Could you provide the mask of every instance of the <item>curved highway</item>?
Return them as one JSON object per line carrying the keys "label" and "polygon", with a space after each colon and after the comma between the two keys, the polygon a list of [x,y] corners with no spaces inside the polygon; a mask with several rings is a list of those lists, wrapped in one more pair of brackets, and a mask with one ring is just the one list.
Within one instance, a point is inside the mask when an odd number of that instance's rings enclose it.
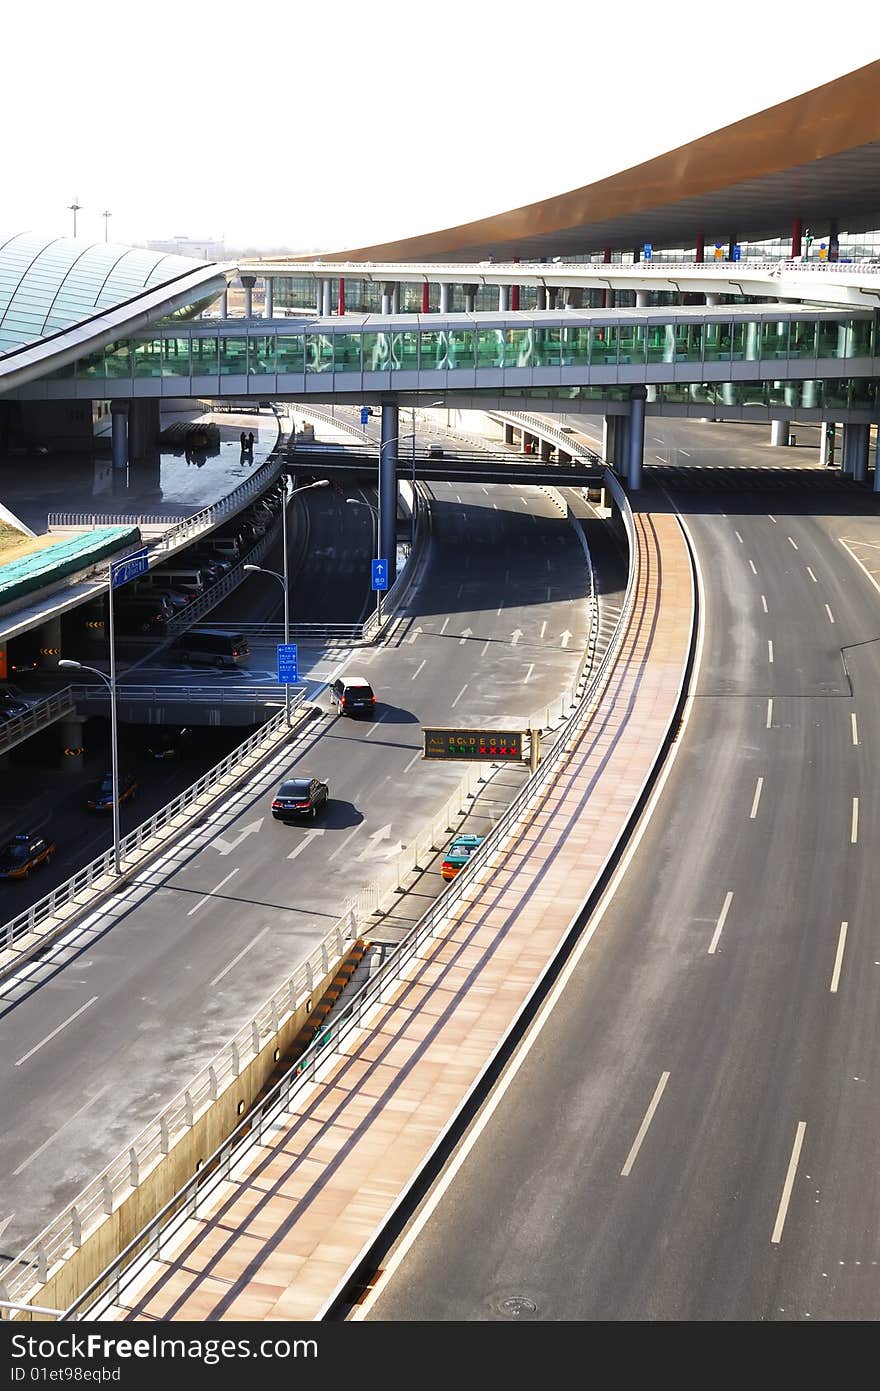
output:
{"label": "curved highway", "polygon": [[[420,724],[521,721],[569,687],[585,644],[587,620],[583,553],[571,528],[540,489],[436,486],[428,561],[423,578],[388,646],[346,656],[347,671],[368,676],[377,692],[377,719],[367,724],[329,716],[299,739],[284,767],[254,778],[235,800],[232,820],[219,815],[146,875],[154,891],[120,915],[112,930],[79,932],[0,987],[0,1106],[16,1122],[0,1134],[2,1221],[11,1216],[2,1251],[11,1256],[144,1126],[319,943],[357,889],[374,881],[419,829],[444,806],[463,770],[421,760]],[[322,776],[330,783],[332,806],[315,828],[287,827],[272,820],[268,804],[281,776],[293,769]]]}
{"label": "curved highway", "polygon": [[[705,637],[693,700],[667,780],[589,942],[575,955],[446,1174],[393,1252],[366,1316],[379,1319],[706,1320],[875,1319],[880,1308],[877,1163],[880,1117],[875,1097],[880,985],[877,751],[880,746],[880,578],[880,531],[870,495],[832,476],[797,468],[804,451],[765,451],[754,433],[737,436],[756,472],[703,472],[697,465],[728,462],[716,429],[664,426],[663,447],[688,451],[689,465],[652,470],[647,481],[669,488],[692,533],[705,590]],[[652,490],[641,505],[665,507],[665,494]]]}

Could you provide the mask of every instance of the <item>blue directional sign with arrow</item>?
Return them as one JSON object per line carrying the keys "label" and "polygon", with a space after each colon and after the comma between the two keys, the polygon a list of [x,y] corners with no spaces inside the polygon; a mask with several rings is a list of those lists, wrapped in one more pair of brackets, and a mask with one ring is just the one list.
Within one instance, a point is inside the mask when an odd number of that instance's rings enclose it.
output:
{"label": "blue directional sign with arrow", "polygon": [[110,579],[111,587],[115,589],[146,573],[148,569],[147,548],[142,548],[119,561],[110,563]]}
{"label": "blue directional sign with arrow", "polygon": [[372,587],[373,591],[385,591],[388,587],[388,563],[387,559],[374,559],[372,562]]}
{"label": "blue directional sign with arrow", "polygon": [[278,680],[280,684],[296,684],[298,680],[298,644],[277,644],[277,660]]}

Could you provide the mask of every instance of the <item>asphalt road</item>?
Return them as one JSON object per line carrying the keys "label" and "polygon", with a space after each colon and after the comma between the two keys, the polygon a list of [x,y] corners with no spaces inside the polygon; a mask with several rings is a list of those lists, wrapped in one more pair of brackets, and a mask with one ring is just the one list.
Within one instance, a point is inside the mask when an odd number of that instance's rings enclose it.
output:
{"label": "asphalt road", "polygon": [[[570,686],[586,639],[584,558],[573,531],[540,490],[436,487],[433,533],[424,577],[390,645],[348,658],[347,671],[369,677],[379,698],[375,722],[359,723],[328,715],[272,774],[260,776],[164,867],[144,876],[153,890],[131,889],[111,930],[76,932],[43,960],[0,987],[0,1106],[7,1121],[0,1134],[1,1222],[12,1214],[2,1249],[13,1254],[177,1093],[327,933],[352,893],[369,884],[447,800],[462,774],[454,765],[421,762],[420,724],[522,721]],[[324,820],[305,830],[273,822],[268,805],[279,780],[291,772],[318,774],[330,783],[332,802]]]}
{"label": "asphalt road", "polygon": [[834,477],[801,474],[804,450],[765,450],[765,432],[737,432],[736,450],[755,472],[725,475],[724,430],[649,421],[649,435],[662,436],[671,467],[649,471],[648,482],[669,486],[693,534],[706,590],[705,640],[690,718],[653,816],[590,942],[571,963],[556,1003],[513,1060],[438,1193],[384,1264],[387,1272],[368,1317],[389,1320],[875,1320],[880,1310],[877,1065],[880,1018],[878,807],[875,754],[880,744],[880,596],[867,570],[879,568],[880,528],[872,496]]}

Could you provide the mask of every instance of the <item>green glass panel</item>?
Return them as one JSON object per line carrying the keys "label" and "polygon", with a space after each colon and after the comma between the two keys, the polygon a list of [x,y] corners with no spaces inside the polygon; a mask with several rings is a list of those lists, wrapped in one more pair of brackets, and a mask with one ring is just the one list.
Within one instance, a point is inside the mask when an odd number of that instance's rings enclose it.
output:
{"label": "green glass panel", "polygon": [[664,361],[665,335],[665,327],[661,325],[649,325],[645,331],[645,339],[646,357],[648,363],[658,363]]}
{"label": "green glass panel", "polygon": [[[572,367],[586,367],[589,362],[589,330],[585,327],[577,327],[561,329],[561,361],[563,366]],[[642,352],[643,361],[643,343],[639,343],[638,351]],[[641,337],[641,330],[636,330],[636,337]]]}
{"label": "green glass panel", "polygon": [[482,329],[477,332],[477,368],[502,368],[505,364],[505,334],[503,330],[495,329]]}
{"label": "green glass panel", "polygon": [[741,384],[741,403],[745,406],[762,407],[768,405],[767,392],[767,384],[760,381],[749,381]]}
{"label": "green glass panel", "polygon": [[816,321],[797,321],[790,324],[789,341],[789,357],[797,359],[816,358],[816,345],[817,325]]}
{"label": "green glass panel", "polygon": [[104,373],[106,377],[115,379],[128,378],[132,376],[133,359],[133,344],[126,340],[106,347],[104,353]]}
{"label": "green glass panel", "polygon": [[562,330],[558,328],[537,328],[535,332],[534,367],[559,367],[561,363],[561,338]]}
{"label": "green glass panel", "polygon": [[306,373],[333,372],[333,334],[315,334],[311,333],[306,335]]}
{"label": "green glass panel", "polygon": [[392,370],[418,371],[419,333],[415,330],[410,331],[396,331],[392,333],[392,351],[391,364]]}
{"label": "green glass panel", "polygon": [[248,375],[275,374],[275,342],[274,335],[256,335],[248,339]]}
{"label": "green glass panel", "polygon": [[475,330],[467,330],[449,330],[448,335],[448,365],[450,370],[473,369],[475,362]]}
{"label": "green glass panel", "polygon": [[735,322],[732,328],[731,356],[734,361],[739,361],[744,359],[746,354],[746,325],[741,322]]}
{"label": "green glass panel", "polygon": [[190,372],[190,340],[186,338],[178,338],[164,338],[163,343],[162,372],[163,376],[188,376]]}
{"label": "green glass panel", "polygon": [[733,331],[731,322],[710,322],[702,326],[702,353],[704,362],[721,361],[729,361],[731,356]]}
{"label": "green glass panel", "polygon": [[214,337],[194,337],[191,343],[191,363],[193,376],[207,376],[216,375],[219,370],[219,358],[218,339]]}
{"label": "green glass panel", "polygon": [[104,350],[100,349],[79,359],[76,363],[76,371],[78,379],[90,379],[104,376]]}
{"label": "green glass panel", "polygon": [[824,320],[819,322],[818,329],[818,358],[825,359],[845,356],[846,326],[835,322]]}
{"label": "green glass panel", "polygon": [[534,358],[534,335],[532,329],[511,329],[506,331],[505,358],[505,366],[523,368],[532,366]]}
{"label": "green glass panel", "polygon": [[789,323],[782,321],[776,322],[766,322],[761,325],[761,358],[765,360],[788,360],[788,353]]}
{"label": "green glass panel", "polygon": [[220,338],[220,375],[246,375],[247,365],[247,340],[243,338]]}
{"label": "green glass panel", "polygon": [[851,403],[853,408],[873,409],[877,399],[878,391],[878,383],[870,379],[860,378],[852,380]]}
{"label": "green glass panel", "polygon": [[828,378],[823,379],[824,395],[823,405],[824,409],[837,408],[845,408],[849,407],[850,385],[848,379],[839,379]]}
{"label": "green glass panel", "polygon": [[624,323],[619,326],[618,334],[619,362],[624,365],[641,364],[645,362],[645,349],[644,336],[639,327],[631,323]]}
{"label": "green glass panel", "polygon": [[337,373],[342,372],[350,372],[361,373],[361,336],[357,334],[347,333],[334,334],[334,369]]}
{"label": "green glass panel", "polygon": [[599,365],[617,363],[617,329],[613,326],[597,326],[590,329],[590,361],[592,365]]}
{"label": "green glass panel", "polygon": [[278,372],[296,374],[304,372],[305,352],[305,344],[304,335],[278,335],[276,339],[276,367]]}
{"label": "green glass panel", "polygon": [[771,406],[780,406],[789,404],[787,397],[787,383],[783,381],[770,381],[765,384],[767,399],[767,404]]}
{"label": "green glass panel", "polygon": [[363,335],[363,368],[364,372],[390,371],[390,334],[383,332],[368,332]]}
{"label": "green glass panel", "polygon": [[134,374],[138,377],[158,377],[162,375],[162,339],[153,339],[151,340],[139,340],[134,343]]}
{"label": "green glass panel", "polygon": [[421,331],[420,338],[420,366],[422,371],[439,370],[447,370],[447,335],[445,331],[431,330]]}

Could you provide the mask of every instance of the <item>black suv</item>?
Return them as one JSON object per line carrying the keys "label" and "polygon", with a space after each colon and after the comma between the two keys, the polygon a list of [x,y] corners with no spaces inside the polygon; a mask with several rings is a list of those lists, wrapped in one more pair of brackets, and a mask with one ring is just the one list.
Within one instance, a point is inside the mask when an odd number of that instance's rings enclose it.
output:
{"label": "black suv", "polygon": [[288,822],[308,817],[314,819],[319,811],[325,808],[329,799],[329,786],[315,778],[304,777],[285,781],[281,784],[272,803],[272,818]]}
{"label": "black suv", "polygon": [[364,678],[357,676],[344,676],[333,682],[329,689],[330,702],[338,708],[340,713],[354,716],[361,715],[372,717],[375,712],[376,697],[369,682]]}

